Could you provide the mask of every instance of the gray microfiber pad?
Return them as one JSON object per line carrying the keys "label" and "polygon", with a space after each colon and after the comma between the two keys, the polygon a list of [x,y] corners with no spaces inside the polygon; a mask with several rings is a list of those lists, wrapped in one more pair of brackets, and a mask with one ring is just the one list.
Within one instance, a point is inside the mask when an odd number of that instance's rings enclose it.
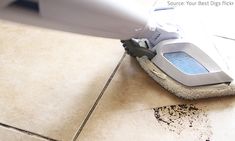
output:
{"label": "gray microfiber pad", "polygon": [[145,56],[144,56],[140,58],[137,58],[137,60],[143,69],[159,84],[167,90],[172,93],[179,97],[186,99],[192,99],[190,100],[197,99],[213,97],[216,97],[230,95],[235,95],[235,84],[233,83],[228,84],[222,83],[224,84],[219,84],[203,86],[199,86],[193,87],[185,86],[168,76],[157,67]]}

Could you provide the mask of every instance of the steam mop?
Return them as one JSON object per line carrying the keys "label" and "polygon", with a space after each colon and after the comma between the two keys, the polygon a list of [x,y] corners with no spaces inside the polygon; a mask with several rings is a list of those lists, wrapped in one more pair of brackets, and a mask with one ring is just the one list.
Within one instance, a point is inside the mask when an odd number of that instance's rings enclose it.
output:
{"label": "steam mop", "polygon": [[170,7],[164,7],[156,8],[156,6],[149,8],[136,6],[132,1],[100,0],[93,1],[91,0],[0,0],[0,18],[27,24],[71,32],[95,36],[110,38],[121,39],[123,46],[128,54],[136,58],[142,68],[160,85],[172,93],[180,97],[187,99],[195,99],[229,95],[235,94],[235,85],[232,76],[226,68],[222,67],[223,61],[217,53],[216,46],[205,37],[200,39],[194,34],[199,31],[190,31],[193,26],[190,23],[186,24],[189,20],[187,18],[182,18],[182,14],[187,11],[179,12],[174,8]]}

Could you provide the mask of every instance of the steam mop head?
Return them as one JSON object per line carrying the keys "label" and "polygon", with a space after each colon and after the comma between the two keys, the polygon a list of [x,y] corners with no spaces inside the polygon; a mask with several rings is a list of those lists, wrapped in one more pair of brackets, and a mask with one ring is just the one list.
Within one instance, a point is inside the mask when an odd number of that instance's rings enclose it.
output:
{"label": "steam mop head", "polygon": [[155,65],[145,56],[141,57],[137,57],[137,60],[142,68],[148,73],[150,77],[151,77],[159,84],[167,90],[172,93],[179,97],[186,99],[191,99],[191,100],[195,99],[199,99],[213,97],[217,97],[229,95],[235,95],[235,84],[233,83],[228,84],[226,83],[217,84],[200,86],[191,86],[193,87],[183,85],[180,83],[176,81],[167,75],[162,71]]}

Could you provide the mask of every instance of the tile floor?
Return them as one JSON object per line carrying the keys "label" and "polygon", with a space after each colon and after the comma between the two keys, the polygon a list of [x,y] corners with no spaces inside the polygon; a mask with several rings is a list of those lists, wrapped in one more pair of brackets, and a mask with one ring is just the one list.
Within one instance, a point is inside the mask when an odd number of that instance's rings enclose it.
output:
{"label": "tile floor", "polygon": [[[235,139],[235,97],[227,97],[193,101],[189,101],[178,98],[163,89],[148,76],[140,67],[135,60],[127,55],[125,55],[120,43],[116,40],[98,38],[67,33],[34,27],[22,25],[4,21],[0,21],[0,115],[0,140],[15,141],[21,140],[38,141],[45,141],[49,140],[56,141],[106,141],[133,140],[137,141],[144,140],[167,140],[218,141],[222,140],[231,141]],[[231,40],[228,50],[233,50],[234,44]],[[227,57],[232,64],[235,60]]]}
{"label": "tile floor", "polygon": [[13,129],[13,130],[8,128],[2,127],[0,127],[0,138],[1,140],[10,141],[47,141],[46,139],[35,137],[37,136],[32,135],[28,135],[27,133],[16,131]]}
{"label": "tile floor", "polygon": [[119,41],[78,35],[25,26],[1,21],[0,26],[0,95],[0,122],[12,126],[58,140],[71,140],[76,132],[79,128],[86,115],[105,85],[107,81],[122,57],[124,52]]}
{"label": "tile floor", "polygon": [[[145,74],[139,67],[135,61],[128,56],[127,55],[119,69],[98,105],[80,134],[79,135],[77,141],[91,141],[89,140],[106,141],[133,140],[137,141],[150,140],[169,141],[173,140],[182,141],[186,141],[190,140],[195,141],[203,141],[210,140],[214,141],[225,140],[233,140],[235,137],[234,133],[235,131],[234,117],[235,103],[235,97],[214,98],[205,100],[189,101],[180,99],[167,92],[160,87]],[[154,108],[159,109],[163,109],[165,105],[166,109],[161,111],[160,118],[154,114]],[[185,105],[196,110],[190,112],[189,108],[176,109],[177,105]],[[165,117],[165,120],[170,120],[168,124],[162,121]],[[173,112],[173,116],[169,115]],[[189,115],[185,115],[185,113],[189,113]]]}

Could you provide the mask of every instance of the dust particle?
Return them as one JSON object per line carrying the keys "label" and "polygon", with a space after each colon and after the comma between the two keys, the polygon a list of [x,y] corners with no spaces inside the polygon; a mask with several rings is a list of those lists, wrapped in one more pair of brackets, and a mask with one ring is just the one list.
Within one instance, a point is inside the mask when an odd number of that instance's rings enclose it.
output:
{"label": "dust particle", "polygon": [[193,134],[193,137],[199,140],[209,141],[210,138],[212,134],[211,128],[207,115],[205,111],[199,108],[198,108],[192,104],[181,104],[179,105],[172,105],[154,108],[154,114],[158,124],[159,125],[165,129],[166,129],[177,134],[178,135],[186,135]]}

